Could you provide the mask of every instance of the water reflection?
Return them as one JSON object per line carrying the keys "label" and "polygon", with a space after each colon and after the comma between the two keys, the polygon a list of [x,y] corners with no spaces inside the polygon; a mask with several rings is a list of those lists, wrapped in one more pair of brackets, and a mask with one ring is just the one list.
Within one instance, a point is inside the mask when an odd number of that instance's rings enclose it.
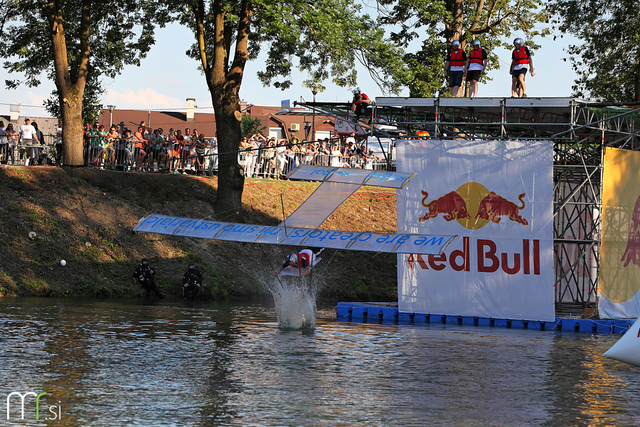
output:
{"label": "water reflection", "polygon": [[[639,391],[638,369],[600,356],[619,337],[439,325],[409,326],[336,323],[332,309],[319,310],[315,330],[280,331],[273,306],[210,303],[202,304],[80,301],[74,300],[0,299],[0,361],[3,373],[0,382],[0,403],[13,391],[47,392],[40,405],[62,405],[63,426],[156,425],[160,426],[211,425],[502,425],[637,425],[640,421],[640,409],[633,402]],[[53,425],[55,421],[38,421],[27,403],[26,425]]]}

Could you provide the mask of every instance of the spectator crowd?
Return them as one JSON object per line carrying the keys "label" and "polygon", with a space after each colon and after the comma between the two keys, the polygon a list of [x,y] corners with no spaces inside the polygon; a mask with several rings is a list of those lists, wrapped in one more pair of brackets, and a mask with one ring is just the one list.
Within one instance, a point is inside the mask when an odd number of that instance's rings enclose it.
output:
{"label": "spectator crowd", "polygon": [[308,142],[299,140],[296,136],[290,139],[278,139],[274,137],[268,138],[258,133],[250,137],[242,137],[239,162],[244,168],[245,177],[259,177],[281,179],[291,170],[301,164],[309,164],[325,166],[371,169],[377,169],[387,165],[379,157],[374,154],[374,150],[367,145],[366,139],[358,142],[355,133],[339,137]]}
{"label": "spectator crowd", "polygon": [[0,120],[0,163],[5,164],[40,165],[49,163],[49,150],[44,141],[44,135],[39,129],[37,123],[26,118],[21,126],[15,130],[13,123],[8,123],[5,128],[4,122]]}
{"label": "spectator crowd", "polygon": [[[214,175],[218,167],[218,147],[216,138],[206,136],[194,128],[176,129],[150,128],[142,122],[132,130],[122,122],[108,127],[97,123],[85,123],[83,131],[84,151],[84,163],[88,167],[145,173],[158,172],[177,174]],[[312,164],[326,166],[377,169],[386,167],[386,163],[367,144],[366,139],[359,141],[355,133],[314,141],[301,141],[296,136],[289,139],[270,137],[258,133],[241,139],[238,159],[246,177],[281,179],[291,170],[301,164]],[[38,130],[37,123],[27,120],[17,131],[10,122],[6,127],[0,121],[0,160],[3,164],[18,165],[62,164],[62,122],[58,124],[54,143],[45,144],[45,136]]]}
{"label": "spectator crowd", "polygon": [[184,132],[170,128],[167,133],[161,128],[154,129],[146,126],[142,121],[134,130],[127,128],[124,123],[114,124],[107,131],[103,125],[86,123],[83,132],[85,165],[92,167],[103,168],[107,167],[122,170],[142,172],[163,172],[177,174],[186,174],[190,172],[194,174],[212,174],[217,168],[217,138],[207,137],[196,129],[185,128]]}

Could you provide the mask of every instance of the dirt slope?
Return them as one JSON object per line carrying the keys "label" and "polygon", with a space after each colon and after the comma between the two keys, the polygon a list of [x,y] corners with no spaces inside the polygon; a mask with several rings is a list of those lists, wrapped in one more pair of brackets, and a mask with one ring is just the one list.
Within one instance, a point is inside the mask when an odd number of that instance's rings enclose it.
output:
{"label": "dirt slope", "polygon": [[[220,242],[131,232],[140,217],[153,213],[201,218],[215,215],[212,208],[217,188],[217,179],[157,174],[142,174],[78,169],[67,172],[59,168],[45,167],[27,168],[0,168],[0,240],[0,295],[91,296],[111,297],[137,295],[140,291],[130,277],[141,257],[148,257],[157,270],[157,281],[168,294],[177,296],[180,291],[180,279],[189,261],[198,263],[215,298],[255,298],[267,293],[262,283],[284,258],[287,249],[278,246]],[[321,297],[327,300],[396,300],[396,256],[387,254],[326,250],[322,262],[314,271],[312,280],[322,285]],[[316,183],[248,179],[243,196],[244,222],[273,225],[280,223],[284,211],[287,216],[317,187]],[[357,192],[326,221],[322,228],[346,230],[393,232],[396,226],[395,192],[366,186]],[[65,267],[58,265],[61,259],[68,261]]]}

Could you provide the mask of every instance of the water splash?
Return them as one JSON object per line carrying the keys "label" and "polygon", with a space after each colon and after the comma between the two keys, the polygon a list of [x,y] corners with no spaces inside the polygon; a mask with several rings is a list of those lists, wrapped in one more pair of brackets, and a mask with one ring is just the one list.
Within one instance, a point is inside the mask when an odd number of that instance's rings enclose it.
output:
{"label": "water splash", "polygon": [[279,328],[288,330],[311,329],[315,328],[316,316],[316,288],[312,286],[310,278],[286,277],[275,278],[272,284],[268,287],[274,299],[277,318]]}

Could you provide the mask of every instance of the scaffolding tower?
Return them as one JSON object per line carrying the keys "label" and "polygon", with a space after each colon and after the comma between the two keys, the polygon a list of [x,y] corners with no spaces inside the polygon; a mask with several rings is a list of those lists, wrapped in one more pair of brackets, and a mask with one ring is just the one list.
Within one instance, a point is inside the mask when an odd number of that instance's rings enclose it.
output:
{"label": "scaffolding tower", "polygon": [[[583,312],[585,308],[594,307],[597,295],[600,253],[601,211],[601,186],[605,146],[635,150],[640,149],[640,114],[639,103],[602,103],[567,97],[547,98],[424,98],[378,97],[370,108],[371,115],[362,121],[373,135],[390,137],[389,129],[397,129],[396,135],[414,136],[428,132],[430,139],[490,139],[551,140],[554,145],[553,177],[554,181],[554,209],[555,299],[557,312]],[[306,107],[340,118],[354,117],[345,104],[304,103]]]}

